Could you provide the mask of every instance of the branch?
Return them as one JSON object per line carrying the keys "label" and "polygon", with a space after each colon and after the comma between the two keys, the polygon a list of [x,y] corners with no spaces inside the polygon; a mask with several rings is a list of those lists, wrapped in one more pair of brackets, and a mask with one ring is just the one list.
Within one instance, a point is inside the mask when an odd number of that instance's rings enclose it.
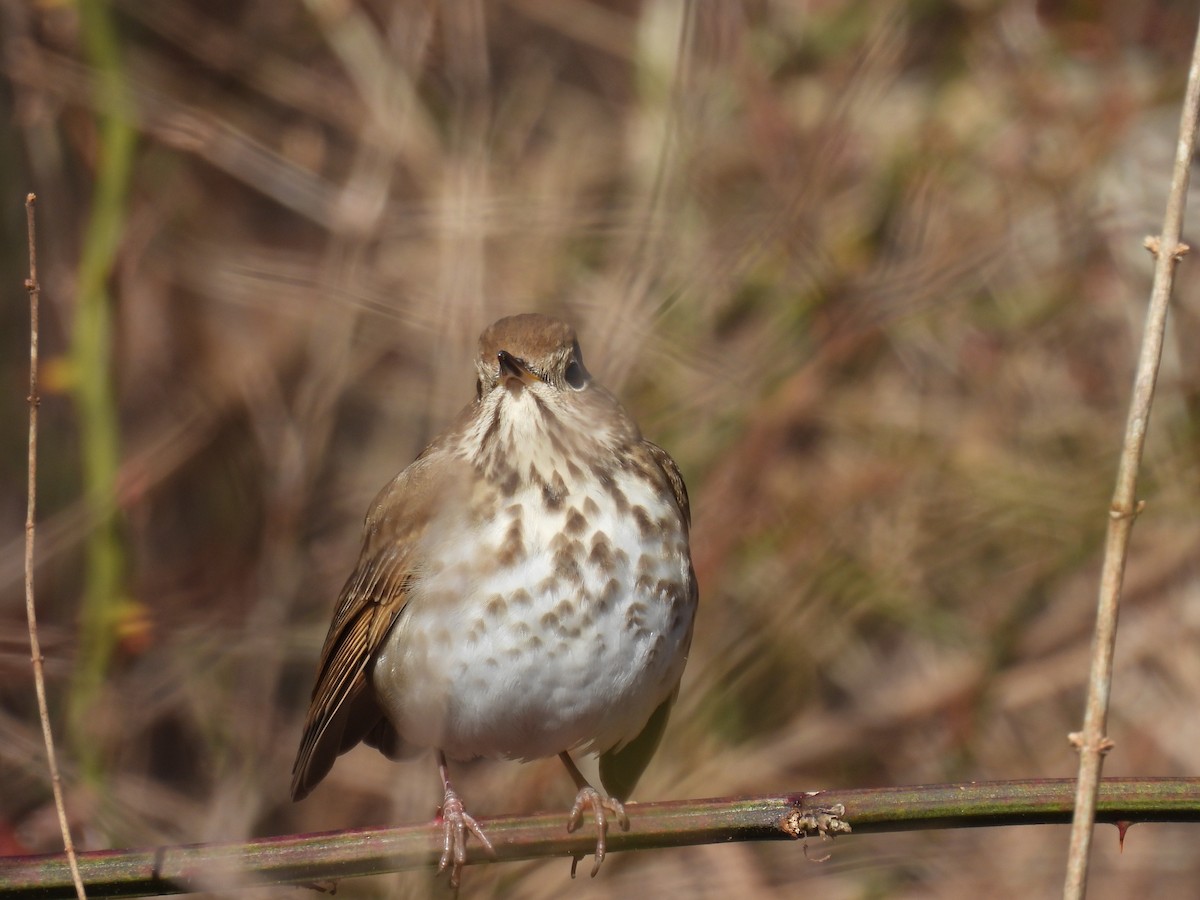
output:
{"label": "branch", "polygon": [[[609,852],[758,840],[787,840],[806,836],[795,832],[796,814],[843,806],[842,820],[861,833],[937,828],[1067,823],[1071,817],[1074,780],[1060,779],[815,792],[759,797],[628,804],[632,830],[608,834]],[[188,845],[137,850],[87,852],[80,854],[80,868],[92,893],[115,897],[196,891],[239,890],[272,884],[325,882],[341,878],[437,866],[443,833],[439,822],[393,828],[375,828],[259,839],[243,843]],[[1098,817],[1105,822],[1200,822],[1200,778],[1168,779],[1106,779],[1100,792]],[[502,861],[591,854],[596,839],[585,829],[573,835],[566,833],[564,813],[480,820]],[[60,898],[72,896],[70,877],[63,855],[0,858],[0,895],[13,898]],[[490,861],[474,842],[468,846],[468,864]]]}
{"label": "branch", "polygon": [[1180,242],[1190,168],[1194,153],[1200,97],[1200,34],[1198,30],[1183,106],[1173,176],[1161,236],[1148,238],[1145,245],[1156,257],[1155,273],[1108,524],[1102,568],[1084,722],[1081,731],[1069,736],[1080,752],[1077,789],[1064,888],[1064,900],[1081,900],[1085,893],[1093,822],[1102,761],[1111,744],[1105,733],[1111,687],[1120,595],[1131,530],[1140,506],[1136,500],[1137,479],[1159,367],[1175,265],[1189,249]]}
{"label": "branch", "polygon": [[40,285],[37,268],[35,194],[29,193],[25,201],[29,260],[29,276],[25,283],[30,305],[30,330],[29,413],[27,509],[25,532],[24,580],[27,624],[35,689],[54,800],[75,896],[82,900],[86,897],[79,871],[62,792],[61,776],[58,767],[45,687],[44,660],[38,635],[34,586],[34,559],[36,520],[38,411],[40,403],[38,387],[39,352],[39,317]]}

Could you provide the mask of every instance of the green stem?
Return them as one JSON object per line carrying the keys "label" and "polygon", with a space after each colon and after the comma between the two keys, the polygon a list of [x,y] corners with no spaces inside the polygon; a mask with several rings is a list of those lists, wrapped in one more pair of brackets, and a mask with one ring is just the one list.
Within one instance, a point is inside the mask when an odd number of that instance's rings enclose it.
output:
{"label": "green stem", "polygon": [[[746,841],[795,840],[787,825],[793,810],[808,811],[840,805],[853,831],[847,835],[921,829],[1070,823],[1075,781],[1059,779],[808,792],[754,797],[629,804],[630,831],[610,830],[606,841],[611,852]],[[416,825],[263,838],[245,842],[86,852],[78,854],[80,869],[90,893],[112,897],[224,890],[239,891],[270,884],[320,884],[336,879],[435,866],[441,852],[442,828],[440,821]],[[480,819],[480,825],[496,848],[492,858],[473,841],[468,844],[467,864],[591,854],[595,848],[595,832],[589,828],[567,833],[565,812]],[[1099,795],[1098,821],[1127,825],[1138,822],[1195,822],[1200,820],[1200,778],[1104,778]],[[0,858],[0,895],[7,897],[68,898],[74,896],[65,854]]]}
{"label": "green stem", "polygon": [[124,599],[124,552],[114,500],[119,461],[119,424],[112,369],[112,310],[107,286],[112,273],[124,225],[125,209],[136,138],[116,34],[106,0],[79,0],[79,11],[87,55],[96,75],[95,105],[100,138],[92,210],[85,237],[79,271],[78,297],[71,350],[71,369],[79,416],[84,492],[92,521],[86,548],[86,572],[81,614],[79,648],[69,710],[70,733],[85,778],[95,785],[101,779],[101,748],[87,734],[86,722],[106,679],[117,637],[117,626]]}

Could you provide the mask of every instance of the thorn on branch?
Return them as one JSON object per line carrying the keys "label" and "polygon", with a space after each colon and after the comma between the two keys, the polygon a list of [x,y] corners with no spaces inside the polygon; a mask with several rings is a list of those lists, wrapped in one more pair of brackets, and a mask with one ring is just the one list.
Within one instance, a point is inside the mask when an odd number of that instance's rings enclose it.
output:
{"label": "thorn on branch", "polygon": [[1118,829],[1119,843],[1119,852],[1123,853],[1125,838],[1129,828],[1134,824],[1132,821],[1126,820],[1121,820],[1114,823]]}

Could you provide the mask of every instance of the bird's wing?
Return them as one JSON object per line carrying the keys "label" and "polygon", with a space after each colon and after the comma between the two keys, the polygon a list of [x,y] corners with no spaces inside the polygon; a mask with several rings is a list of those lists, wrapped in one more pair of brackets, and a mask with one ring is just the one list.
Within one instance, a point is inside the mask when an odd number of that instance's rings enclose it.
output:
{"label": "bird's wing", "polygon": [[676,463],[666,450],[651,442],[643,439],[642,444],[649,454],[652,460],[665,477],[671,489],[684,521],[685,526],[690,527],[691,518],[690,513],[690,503],[685,483]]}
{"label": "bird's wing", "polygon": [[336,757],[382,729],[391,729],[376,701],[368,678],[371,661],[407,603],[414,564],[414,550],[427,524],[432,506],[424,454],[381,492],[367,517],[363,547],[356,569],[343,587],[321,654],[317,678],[293,772],[292,795],[295,801],[306,796],[329,771]]}
{"label": "bird's wing", "polygon": [[678,694],[678,684],[674,691],[654,712],[641,732],[618,750],[611,750],[600,755],[599,762],[600,779],[609,795],[621,801],[627,800],[650,761],[660,742],[665,730],[671,708]]}

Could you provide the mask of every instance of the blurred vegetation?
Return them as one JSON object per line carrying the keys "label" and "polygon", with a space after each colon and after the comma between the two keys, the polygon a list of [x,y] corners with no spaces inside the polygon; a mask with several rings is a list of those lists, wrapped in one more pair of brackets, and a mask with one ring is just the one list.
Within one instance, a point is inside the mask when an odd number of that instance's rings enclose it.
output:
{"label": "blurred vegetation", "polygon": [[[642,798],[700,797],[770,790],[1073,775],[1066,734],[1079,726],[1102,535],[1152,265],[1140,242],[1160,221],[1197,8],[1182,2],[710,2],[591,0],[425,3],[372,0],[0,3],[0,268],[3,272],[0,474],[0,847],[51,850],[58,846],[30,681],[20,588],[25,469],[24,193],[39,194],[44,354],[38,593],[52,702],[87,721],[64,751],[72,816],[84,847],[196,841],[426,819],[439,798],[433,762],[391,763],[367,748],[351,752],[307,802],[291,805],[286,787],[320,644],[371,496],[470,398],[473,341],[494,317],[528,308],[561,314],[579,327],[590,367],[679,460],[692,494],[702,603],[694,650],[668,737],[638,790]],[[1200,355],[1200,291],[1183,263],[1144,469],[1119,642],[1107,774],[1180,775],[1200,772]],[[1024,828],[849,838],[819,867],[792,846],[743,845],[612,857],[598,880],[567,885],[566,862],[472,868],[465,895],[790,894],[810,883],[830,897],[1042,896],[1060,888],[1067,830]],[[1096,844],[1092,896],[1184,895],[1200,880],[1192,827],[1140,824],[1118,856],[1115,835]],[[462,765],[457,785],[476,815],[567,807],[574,790],[556,763]],[[96,620],[85,611],[97,509],[115,510],[116,612]],[[344,896],[425,896],[432,881],[423,873],[342,883]],[[86,460],[97,428],[111,427],[116,469],[100,479]],[[115,406],[96,424],[84,398],[108,377]],[[89,670],[104,628],[114,641],[110,660]],[[100,371],[81,369],[79,342],[92,339]],[[111,313],[111,331],[87,317],[92,302]]]}

